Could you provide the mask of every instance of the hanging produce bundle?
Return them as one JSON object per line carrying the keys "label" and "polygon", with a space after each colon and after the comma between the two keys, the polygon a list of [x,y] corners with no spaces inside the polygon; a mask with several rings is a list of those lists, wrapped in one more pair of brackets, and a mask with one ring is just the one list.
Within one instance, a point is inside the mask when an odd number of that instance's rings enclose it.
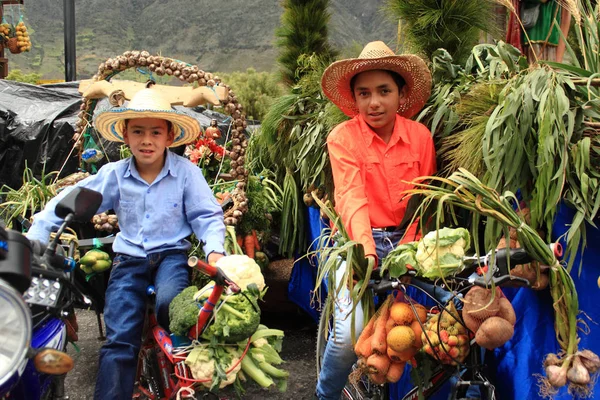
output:
{"label": "hanging produce bundle", "polygon": [[17,40],[17,45],[21,53],[22,52],[31,51],[31,43],[29,34],[25,25],[21,17],[21,19],[15,27],[15,36]]}
{"label": "hanging produce bundle", "polygon": [[112,233],[114,231],[119,229],[118,220],[117,215],[113,214],[108,214],[105,212],[93,216],[91,221],[94,225],[94,229],[98,231],[103,231],[108,233]]}
{"label": "hanging produce bundle", "polygon": [[356,354],[359,358],[358,363],[359,368],[354,371],[350,377],[350,381],[355,383],[359,380],[361,375],[367,375],[374,384],[395,383],[402,377],[406,362],[411,361],[422,345],[421,338],[422,328],[427,318],[427,310],[420,304],[413,302],[394,301],[394,297],[390,295],[378,310],[371,318],[363,330],[354,347]]}
{"label": "hanging produce bundle", "polygon": [[98,248],[94,248],[86,252],[84,256],[80,258],[79,263],[80,263],[80,267],[86,274],[90,274],[102,272],[110,269],[112,265],[112,261],[109,254],[105,252]]}
{"label": "hanging produce bundle", "polygon": [[[560,349],[560,353],[548,355],[554,364],[546,366],[546,377],[541,377],[541,384],[547,394],[568,383],[570,390],[583,394],[589,393],[593,379],[578,379],[583,375],[582,355],[578,350],[578,325],[579,305],[577,292],[572,278],[568,271],[555,257],[551,249],[535,230],[530,227],[514,209],[514,205],[518,203],[515,195],[507,191],[501,197],[492,189],[484,185],[475,177],[466,170],[461,169],[447,178],[426,177],[427,184],[422,181],[413,182],[415,188],[406,192],[409,195],[418,195],[423,197],[419,213],[422,219],[428,205],[435,201],[439,210],[448,209],[453,216],[455,206],[470,211],[472,219],[472,235],[479,238],[478,228],[482,217],[486,218],[485,242],[486,248],[494,248],[503,231],[506,236],[510,227],[515,228],[517,239],[529,255],[549,267],[550,288],[555,314],[555,330]],[[444,213],[436,213],[435,223],[439,226],[444,217]],[[588,359],[592,358],[593,353],[587,349]],[[590,369],[584,369],[589,378]],[[476,253],[480,252],[475,242]],[[442,187],[435,186],[443,183]]]}

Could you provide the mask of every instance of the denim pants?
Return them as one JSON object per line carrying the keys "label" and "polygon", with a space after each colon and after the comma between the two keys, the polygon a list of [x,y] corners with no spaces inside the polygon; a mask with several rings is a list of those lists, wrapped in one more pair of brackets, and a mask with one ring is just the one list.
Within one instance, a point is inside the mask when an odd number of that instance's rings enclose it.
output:
{"label": "denim pants", "polygon": [[169,304],[174,297],[189,285],[189,273],[187,265],[187,256],[185,252],[177,250],[150,254],[145,258],[141,258],[118,254],[114,259],[113,266],[107,288],[104,315],[107,340],[100,350],[99,365],[94,399],[99,400],[131,399],[133,392],[139,350],[140,350],[145,313],[148,296],[145,291],[149,285],[154,284],[156,293],[155,308],[157,319],[160,325],[167,330],[169,323],[168,312]]}
{"label": "denim pants", "polygon": [[[353,306],[349,292],[345,287],[340,290],[337,299],[335,309],[335,322],[324,352],[321,369],[316,388],[316,395],[321,400],[338,400],[352,370],[352,366],[357,360],[351,340],[351,319],[349,314]],[[380,261],[393,249],[397,246],[403,235],[403,231],[390,232],[373,230],[373,237],[375,241],[377,255]],[[359,303],[355,310],[355,336],[359,336],[363,329],[364,321],[361,304]],[[451,298],[451,293],[437,289],[435,293],[438,300],[444,302]],[[343,262],[336,273],[336,287],[339,287],[346,266]],[[425,284],[423,289],[431,291],[435,288],[431,285]],[[329,294],[335,293],[333,288],[329,288]]]}

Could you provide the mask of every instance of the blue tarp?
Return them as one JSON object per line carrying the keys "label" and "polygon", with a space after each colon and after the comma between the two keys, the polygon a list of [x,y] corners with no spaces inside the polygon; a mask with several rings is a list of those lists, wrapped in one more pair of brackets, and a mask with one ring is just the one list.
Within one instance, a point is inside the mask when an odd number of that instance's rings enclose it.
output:
{"label": "blue tarp", "polygon": [[[497,398],[502,400],[543,399],[539,396],[536,374],[544,374],[542,363],[546,353],[556,353],[559,349],[554,332],[554,314],[549,290],[537,291],[526,289],[503,289],[506,295],[512,303],[517,316],[514,337],[504,346],[486,354],[489,376],[496,388]],[[594,322],[588,321],[591,332],[587,335],[580,333],[579,349],[589,349],[600,355],[600,308],[596,303],[600,290],[598,286],[600,251],[600,230],[587,225],[587,238],[588,246],[584,252],[582,273],[578,276],[579,254],[576,258],[572,274],[579,296],[579,308]],[[295,264],[289,284],[289,298],[318,320],[318,313],[311,306],[311,296],[316,276],[316,266],[303,259]],[[553,240],[556,240],[566,232],[574,214],[573,210],[561,204],[554,225]],[[313,208],[309,208],[308,216],[309,236],[310,243],[319,236],[321,229],[325,226],[319,218],[319,211]],[[398,383],[390,386],[390,399],[400,399],[412,386],[407,368],[406,372]],[[448,383],[433,400],[444,400],[448,398],[450,388]],[[422,293],[409,292],[414,300],[426,305],[428,300]],[[554,399],[558,400],[574,399],[563,388]]]}
{"label": "blue tarp", "polygon": [[[288,286],[288,298],[309,314],[318,324],[319,313],[316,309],[313,299],[313,292],[317,275],[317,265],[313,257],[309,258],[303,257],[295,261]],[[309,252],[316,250],[315,240],[320,236],[322,229],[327,228],[320,216],[320,209],[312,207],[307,207],[306,217],[307,234],[307,242],[311,244]]]}
{"label": "blue tarp", "polygon": [[[548,290],[538,292],[524,289],[508,291],[504,292],[511,301],[518,317],[513,338],[504,346],[495,350],[488,358],[490,372],[496,372],[494,379],[499,399],[542,399],[538,393],[537,381],[534,374],[544,374],[542,363],[546,353],[556,353],[559,349],[554,330],[554,316],[551,297]],[[600,251],[600,230],[587,225],[587,246],[583,254],[583,264],[581,275],[577,274],[581,255],[577,256],[571,274],[575,283],[579,299],[579,309],[595,322],[591,322],[581,314],[580,319],[587,320],[590,330],[588,335],[579,332],[580,339],[579,350],[588,349],[600,355],[600,308],[597,303],[600,290],[598,286]],[[562,204],[559,208],[553,229],[553,240],[556,240],[568,230],[567,224],[573,219],[574,210]],[[564,400],[573,398],[564,387],[553,399]],[[598,383],[594,390],[598,394]]]}

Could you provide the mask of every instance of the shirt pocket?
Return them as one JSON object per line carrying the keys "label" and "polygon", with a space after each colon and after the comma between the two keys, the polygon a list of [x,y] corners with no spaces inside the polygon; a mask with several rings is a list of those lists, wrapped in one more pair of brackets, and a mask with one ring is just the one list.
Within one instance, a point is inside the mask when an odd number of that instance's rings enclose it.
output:
{"label": "shirt pocket", "polygon": [[131,199],[122,199],[119,201],[117,213],[119,221],[119,225],[121,230],[134,228],[135,225],[137,225],[137,221],[136,202]]}
{"label": "shirt pocket", "polygon": [[180,232],[183,219],[183,199],[179,196],[171,195],[166,197],[160,211],[159,210],[160,218],[155,221],[159,225],[161,234],[165,239],[173,237]]}
{"label": "shirt pocket", "polygon": [[394,181],[397,182],[399,190],[406,190],[412,186],[408,184],[403,181],[409,182],[420,176],[420,166],[421,164],[419,155],[410,153],[395,162],[392,167],[392,176],[395,176]]}
{"label": "shirt pocket", "polygon": [[365,158],[364,164],[364,168],[367,176],[367,178],[380,175],[381,165],[381,163],[378,157],[371,155],[367,155]]}

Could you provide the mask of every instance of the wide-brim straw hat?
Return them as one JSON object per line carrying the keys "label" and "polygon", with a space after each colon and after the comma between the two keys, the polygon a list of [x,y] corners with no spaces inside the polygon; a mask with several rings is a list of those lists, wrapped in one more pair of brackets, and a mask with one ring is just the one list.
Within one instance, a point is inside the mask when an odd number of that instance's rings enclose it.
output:
{"label": "wide-brim straw hat", "polygon": [[372,70],[388,70],[396,72],[404,79],[407,86],[406,102],[399,107],[398,113],[407,118],[414,116],[422,109],[430,96],[432,83],[431,73],[423,60],[419,56],[409,54],[397,55],[381,41],[375,41],[367,44],[357,58],[347,59],[334,62],[324,71],[321,82],[322,88],[325,95],[348,116],[353,117],[359,113],[350,86],[351,79],[359,73]]}
{"label": "wide-brim straw hat", "polygon": [[162,97],[159,91],[149,88],[141,90],[132,97],[127,106],[106,110],[96,115],[94,119],[95,128],[104,138],[110,141],[123,142],[123,133],[125,129],[125,120],[141,118],[154,118],[163,119],[171,122],[174,134],[174,140],[170,147],[174,147],[193,142],[198,136],[200,132],[200,125],[196,119],[172,108],[170,103]]}

